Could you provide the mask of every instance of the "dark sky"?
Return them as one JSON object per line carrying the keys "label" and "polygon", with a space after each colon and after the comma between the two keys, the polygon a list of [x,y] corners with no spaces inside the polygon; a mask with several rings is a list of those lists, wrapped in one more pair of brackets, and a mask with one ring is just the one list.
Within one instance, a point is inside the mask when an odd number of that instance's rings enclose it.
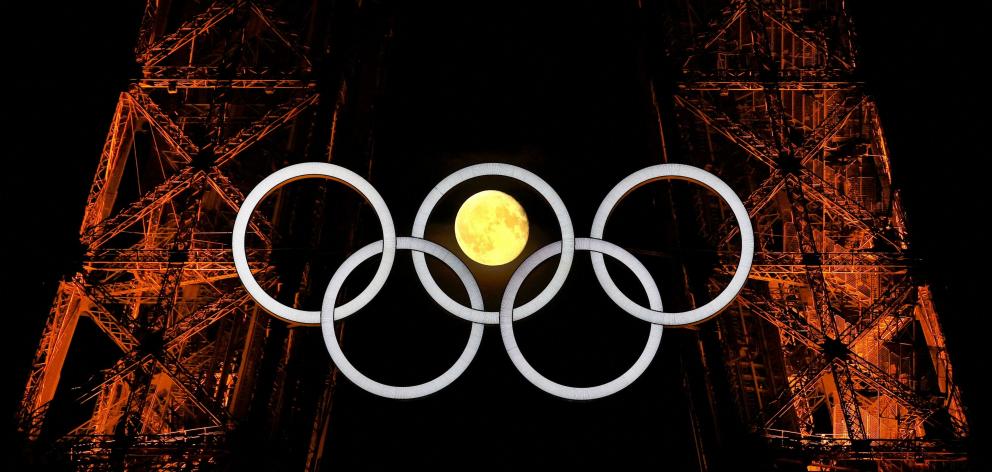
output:
{"label": "dark sky", "polygon": [[[920,271],[933,284],[957,379],[970,412],[976,444],[984,444],[989,436],[989,387],[983,385],[986,334],[992,328],[983,300],[991,259],[983,226],[986,220],[989,98],[981,68],[989,45],[983,23],[990,7],[969,2],[946,2],[927,8],[909,7],[904,1],[850,1],[861,48],[860,73],[879,106],[892,153],[895,184],[904,191],[914,254],[922,260]],[[9,375],[0,396],[0,418],[12,418],[23,389],[26,374],[58,279],[78,265],[77,233],[86,195],[117,96],[136,72],[131,57],[141,4],[120,8],[113,2],[73,3],[65,7],[35,2],[4,15],[13,22],[4,31],[3,176],[2,195],[8,214],[2,235],[8,261],[0,275],[8,303],[6,352]],[[479,127],[460,136],[467,142],[487,139],[487,126],[504,120],[517,121],[517,143],[574,143],[556,152],[592,153],[608,144],[587,136],[603,126],[614,139],[639,135],[604,117],[587,124],[555,115],[580,113],[589,101],[601,113],[620,112],[632,96],[624,86],[623,54],[615,51],[631,41],[622,16],[585,5],[572,14],[516,5],[451,13],[452,18],[486,20],[491,29],[479,31],[469,22],[448,23],[460,40],[417,24],[418,20],[448,24],[439,9],[411,12],[398,23],[399,48],[417,45],[443,49],[426,59],[436,77],[456,82],[466,80],[483,84],[490,94],[466,100],[455,97],[439,98],[451,106],[449,121],[475,107],[493,109],[495,118],[475,122]],[[617,432],[597,454],[617,454],[612,448],[650,445],[628,425],[656,413],[658,421],[669,418],[642,395],[632,395],[585,413],[597,426]],[[539,404],[548,416],[535,420],[536,431],[510,409],[487,403],[481,421],[521,422],[516,426],[495,429],[529,438],[558,434],[557,451],[568,451],[561,436],[588,426],[577,421],[574,407],[552,402]],[[401,51],[395,81],[399,80],[394,120],[416,117],[404,114],[420,105],[409,91],[420,85],[408,70],[414,53]],[[500,63],[496,77],[460,76],[460,59],[476,61],[463,69],[480,73],[486,56]],[[502,371],[496,378],[466,379],[470,388],[496,387],[523,381]],[[548,97],[545,108],[525,113],[499,105],[531,97]],[[387,424],[391,406],[374,402],[375,418],[341,418],[356,424]],[[486,448],[493,435],[458,438],[452,448]],[[503,39],[486,41],[488,56],[471,49],[471,39],[484,35]],[[479,418],[452,418],[450,428],[474,428]],[[540,162],[538,168],[562,180],[572,176]],[[396,209],[398,227],[406,228],[413,212]],[[425,141],[410,143],[409,154],[430,153]],[[569,202],[587,199],[579,189],[561,191]],[[630,402],[647,407],[644,418],[631,417]],[[491,87],[504,80],[518,84],[508,93]],[[349,440],[356,443],[376,437],[367,430]],[[590,451],[573,450],[570,461],[577,463]],[[584,228],[592,210],[576,210]],[[553,80],[565,76],[582,77],[564,86]],[[338,442],[336,453],[359,446]],[[540,454],[537,443],[519,450]],[[602,184],[608,186],[617,180],[609,173]],[[456,457],[468,459],[473,455],[463,451]],[[554,151],[543,158],[555,162]],[[443,437],[457,438],[457,430]]]}

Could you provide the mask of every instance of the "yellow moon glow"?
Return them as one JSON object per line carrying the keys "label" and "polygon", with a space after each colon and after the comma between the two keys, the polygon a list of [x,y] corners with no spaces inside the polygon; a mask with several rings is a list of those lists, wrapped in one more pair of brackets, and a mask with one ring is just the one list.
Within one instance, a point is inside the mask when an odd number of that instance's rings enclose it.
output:
{"label": "yellow moon glow", "polygon": [[511,195],[495,190],[485,190],[471,196],[462,204],[457,213],[455,221],[455,234],[458,245],[468,257],[479,263],[490,266],[503,265],[515,259],[525,247],[529,233],[528,218],[523,208]]}

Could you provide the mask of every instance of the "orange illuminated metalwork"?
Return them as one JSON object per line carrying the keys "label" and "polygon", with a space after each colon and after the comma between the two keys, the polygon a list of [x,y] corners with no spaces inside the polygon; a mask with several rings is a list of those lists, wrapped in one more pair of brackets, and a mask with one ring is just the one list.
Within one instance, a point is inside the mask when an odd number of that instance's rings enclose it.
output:
{"label": "orange illuminated metalwork", "polygon": [[[261,177],[290,162],[331,160],[354,169],[371,168],[370,98],[378,84],[384,42],[393,32],[378,22],[375,2],[148,1],[135,50],[141,75],[120,95],[87,199],[79,237],[85,254],[79,272],[60,283],[40,339],[19,411],[18,426],[28,444],[56,444],[55,452],[79,469],[208,469],[230,455],[232,434],[246,418],[267,432],[291,422],[306,424],[300,464],[315,471],[323,455],[336,379],[333,367],[313,375],[320,388],[307,405],[294,404],[292,365],[306,336],[263,313],[240,287],[230,253],[230,228],[245,194]],[[667,88],[651,86],[664,162],[677,160],[709,170],[741,192],[755,228],[755,255],[750,282],[728,311],[700,329],[701,346],[719,353],[724,369],[707,369],[708,386],[725,384],[741,421],[762,436],[783,458],[817,471],[846,467],[894,470],[961,460],[968,426],[928,286],[912,276],[903,208],[891,181],[890,158],[875,105],[854,77],[856,54],[852,29],[843,1],[745,0],[636,2],[639,11],[663,4],[668,58],[675,62],[674,123],[661,124]],[[310,264],[297,268],[297,278],[279,279],[271,265],[276,228],[292,218],[323,219],[326,187],[306,199],[280,194],[253,215],[247,259],[259,284],[291,303],[311,292]],[[81,390],[64,393],[58,386],[75,336],[88,323],[118,347],[121,355]],[[355,24],[352,41],[365,46],[338,77],[314,76],[313,58],[331,50],[329,24]],[[699,199],[694,210],[713,246],[721,247],[736,237],[732,216],[712,201]],[[57,390],[86,415],[66,430],[54,429]],[[737,267],[734,253],[706,287],[691,287],[701,299],[719,292]],[[310,233],[295,235],[300,246],[320,239],[319,224]],[[348,218],[358,210],[334,208]]]}
{"label": "orange illuminated metalwork", "polygon": [[[891,181],[889,156],[875,105],[854,77],[856,54],[851,26],[842,1],[804,2],[791,0],[756,2],[732,0],[704,15],[691,2],[677,2],[670,12],[676,25],[672,41],[681,75],[674,98],[679,132],[692,163],[738,179],[730,184],[751,193],[744,202],[755,223],[757,245],[751,283],[729,315],[716,320],[727,374],[742,420],[774,445],[812,459],[810,466],[824,471],[857,460],[879,461],[880,468],[965,459],[961,441],[969,432],[927,285],[911,276],[903,211]],[[732,222],[714,205],[699,201],[699,218],[711,224],[708,236],[715,245],[727,244],[735,235]],[[723,276],[712,279],[711,290],[719,290]],[[735,269],[732,260],[724,268],[725,274]],[[922,377],[941,379],[927,386]]]}
{"label": "orange illuminated metalwork", "polygon": [[[290,346],[292,336],[273,337],[267,319],[240,287],[230,254],[229,227],[244,197],[240,188],[245,180],[270,169],[268,155],[300,153],[314,125],[314,111],[320,97],[308,75],[312,64],[300,38],[309,20],[301,16],[283,20],[284,10],[259,2],[214,2],[201,11],[181,2],[151,1],[147,4],[136,52],[143,75],[120,96],[87,200],[79,238],[86,254],[80,272],[60,283],[34,362],[20,408],[19,430],[32,442],[54,433],[56,446],[77,467],[95,464],[117,468],[151,469],[210,465],[225,454],[223,444],[237,421],[248,413],[262,353],[271,342]],[[123,355],[112,366],[98,373],[74,401],[91,411],[90,417],[63,434],[46,430],[51,406],[77,325],[90,321],[118,347]],[[263,286],[272,288],[275,281],[268,267],[273,210],[255,217],[249,231],[256,245],[249,252],[253,271]],[[234,53],[239,55],[236,68],[230,60]]]}

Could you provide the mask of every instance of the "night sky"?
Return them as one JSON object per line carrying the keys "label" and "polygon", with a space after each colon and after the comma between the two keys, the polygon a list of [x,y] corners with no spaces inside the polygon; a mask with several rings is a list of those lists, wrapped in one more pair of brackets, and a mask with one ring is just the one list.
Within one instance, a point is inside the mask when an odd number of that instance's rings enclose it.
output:
{"label": "night sky", "polygon": [[[611,3],[534,7],[525,2],[492,2],[456,9],[405,1],[399,11],[382,114],[381,167],[373,171],[404,235],[419,202],[404,201],[405,194],[420,195],[461,161],[515,155],[558,188],[583,236],[600,197],[623,175],[640,166],[616,169],[598,157],[627,152],[646,165],[646,151],[630,143],[648,137],[636,88],[631,9],[607,8]],[[975,450],[980,452],[990,435],[990,386],[982,386],[990,321],[983,300],[992,256],[980,225],[986,223],[989,96],[982,71],[989,43],[983,24],[991,12],[970,2],[942,2],[941,7],[918,8],[896,1],[848,1],[855,20],[860,48],[859,74],[878,103],[891,152],[895,185],[903,191],[914,255],[921,259],[919,271],[932,284],[954,367],[969,413]],[[137,73],[131,52],[142,8],[140,1],[122,8],[113,2],[91,2],[57,6],[36,2],[6,12],[9,27],[4,30],[3,201],[8,212],[2,232],[7,263],[1,273],[8,309],[5,346],[8,377],[0,394],[0,417],[11,427],[33,354],[59,278],[75,271],[79,262],[78,230],[86,196],[118,94]],[[471,367],[459,387],[412,406],[371,399],[353,387],[341,388],[336,432],[329,451],[345,465],[393,465],[398,457],[418,457],[408,464],[471,468],[470,459],[498,466],[587,465],[608,460],[670,465],[669,459],[652,454],[652,447],[676,451],[688,444],[683,427],[671,424],[658,434],[641,434],[647,423],[680,420],[662,404],[677,393],[651,391],[652,381],[642,379],[627,392],[592,406],[557,401],[528,386],[504,358],[496,330],[487,330],[478,366]],[[613,346],[594,344],[597,327],[576,330],[577,341],[559,340],[562,352],[589,349],[573,361],[617,367],[633,358],[630,353],[603,354]],[[457,352],[468,328],[453,322],[430,328]],[[666,366],[679,361],[664,350],[645,377],[669,388]],[[608,331],[641,343],[648,327],[624,319]],[[398,255],[394,278],[413,280],[407,255]],[[542,358],[565,379],[583,374]],[[564,298],[587,296],[581,278]],[[434,158],[430,172],[402,166]],[[599,293],[588,302],[593,308],[610,302]],[[390,368],[370,361],[369,371],[386,372]],[[419,292],[412,282],[393,293]],[[558,313],[545,329],[571,315]],[[580,173],[561,162],[587,166]],[[524,462],[525,454],[541,457],[537,462]],[[388,186],[407,177],[415,183]],[[376,449],[376,440],[396,449]],[[437,411],[456,411],[438,419]],[[529,404],[524,412],[513,405]]]}

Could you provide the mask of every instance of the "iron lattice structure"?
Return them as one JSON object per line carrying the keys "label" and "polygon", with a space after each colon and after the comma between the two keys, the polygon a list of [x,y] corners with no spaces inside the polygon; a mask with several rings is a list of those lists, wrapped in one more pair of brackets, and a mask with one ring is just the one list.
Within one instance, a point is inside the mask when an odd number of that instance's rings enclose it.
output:
{"label": "iron lattice structure", "polygon": [[[263,176],[293,161],[329,161],[336,146],[343,146],[358,164],[369,159],[361,124],[364,108],[350,103],[362,99],[362,86],[348,88],[349,79],[374,73],[378,44],[387,34],[362,18],[381,17],[359,2],[190,1],[148,0],[135,53],[142,73],[119,98],[86,204],[80,235],[84,256],[80,272],[60,283],[36,354],[19,413],[19,429],[32,445],[55,445],[55,461],[67,461],[79,468],[189,469],[224,462],[231,451],[233,430],[244,448],[270,443],[278,421],[309,424],[299,457],[311,466],[319,461],[335,372],[326,370],[315,377],[318,396],[301,400],[296,376],[287,367],[307,336],[260,311],[239,284],[230,253],[230,230],[245,193]],[[297,243],[319,240],[323,189],[303,196],[283,191],[254,215],[251,226],[249,256],[261,284],[291,303],[309,293],[309,266],[277,274],[271,264],[274,234],[281,233]],[[81,323],[91,323],[120,349],[120,357],[108,368],[99,369],[82,391],[64,393],[58,419],[51,410],[73,337]],[[303,218],[311,223],[305,232],[275,231],[276,224]],[[82,411],[86,421],[58,430],[54,423],[74,416],[66,410]],[[296,401],[319,405],[302,413],[292,409]],[[364,69],[350,59],[366,53]],[[341,39],[353,49],[338,48],[331,39]],[[33,452],[39,458],[50,454],[47,449]],[[335,208],[347,218],[349,209]]]}
{"label": "iron lattice structure", "polygon": [[[59,284],[18,415],[21,431],[31,444],[56,444],[56,456],[80,468],[194,469],[229,462],[232,448],[247,452],[246,462],[274,449],[299,453],[299,465],[313,470],[320,463],[335,380],[334,369],[303,373],[291,364],[313,338],[259,311],[239,286],[230,255],[230,228],[245,191],[274,170],[290,162],[331,160],[364,170],[372,160],[371,119],[382,52],[391,32],[375,2],[169,1],[148,1],[135,53],[142,75],[120,96],[87,202],[79,237],[85,254],[80,272]],[[700,334],[726,368],[709,370],[707,390],[723,384],[735,402],[734,416],[773,445],[781,459],[815,467],[901,468],[922,463],[952,464],[964,456],[959,444],[968,429],[927,285],[914,280],[898,193],[891,184],[888,153],[874,105],[854,78],[856,54],[851,26],[841,1],[731,1],[675,0],[657,3],[666,25],[667,60],[677,61],[675,95],[656,97],[660,116],[670,113],[676,124],[663,129],[675,157],[712,170],[741,193],[755,223],[758,247],[752,279],[737,303]],[[320,240],[327,189],[282,192],[255,213],[249,255],[259,278],[286,304],[310,297],[310,265],[272,264],[276,234],[307,247]],[[78,324],[91,323],[120,349],[120,357],[67,402],[53,402]],[[719,248],[734,240],[732,215],[715,203],[699,199],[697,225]],[[58,430],[52,409],[67,404],[84,413],[84,421]],[[696,293],[722,286],[718,275]],[[722,272],[733,273],[735,256],[730,253]],[[356,217],[358,209],[336,208],[345,217]]]}
{"label": "iron lattice structure", "polygon": [[[722,175],[742,196],[755,224],[756,254],[751,280],[736,304],[715,321],[717,346],[740,419],[778,449],[777,456],[824,468],[860,460],[874,461],[884,470],[965,458],[961,441],[969,432],[928,287],[913,277],[905,224],[898,191],[892,186],[889,155],[876,107],[855,78],[855,36],[842,0],[759,0],[667,2],[668,56],[675,64],[677,80],[672,105],[677,124],[673,141],[688,161]],[[697,221],[713,245],[724,248],[736,238],[733,219],[728,210],[701,200]],[[737,266],[734,253],[708,284],[718,292]]]}

